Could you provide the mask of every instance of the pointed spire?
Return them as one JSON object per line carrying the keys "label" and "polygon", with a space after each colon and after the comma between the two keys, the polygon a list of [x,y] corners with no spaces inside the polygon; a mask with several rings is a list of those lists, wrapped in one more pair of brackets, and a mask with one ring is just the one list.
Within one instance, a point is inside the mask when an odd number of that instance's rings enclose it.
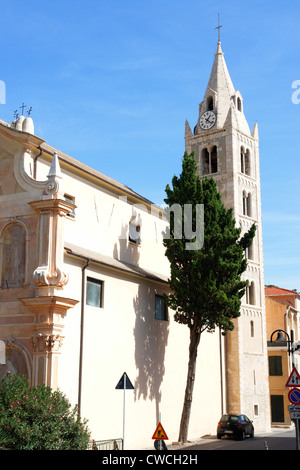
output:
{"label": "pointed spire", "polygon": [[59,162],[58,156],[55,151],[52,161],[47,178],[46,186],[43,193],[43,199],[56,199],[63,194],[63,186],[62,175]]}
{"label": "pointed spire", "polygon": [[53,158],[49,172],[47,176],[50,177],[58,178],[62,178],[62,176],[59,161],[57,153],[55,152],[53,156]]}
{"label": "pointed spire", "polygon": [[185,122],[185,138],[190,137],[193,135],[189,124],[187,120]]}
{"label": "pointed spire", "polygon": [[215,91],[220,96],[224,95],[224,98],[231,98],[235,91],[224,57],[224,54],[221,48],[221,44],[219,41],[217,44],[217,49],[212,69],[207,88]]}
{"label": "pointed spire", "polygon": [[218,26],[215,28],[218,29],[218,35],[217,50],[215,54],[215,58],[208,85],[207,89],[210,88],[219,94],[221,88],[227,88],[231,96],[235,92],[234,87],[230,77],[224,57],[224,54],[221,47],[220,32],[220,27],[221,29],[219,14],[218,15]]}
{"label": "pointed spire", "polygon": [[258,130],[258,125],[256,121],[252,132],[252,137],[256,138],[258,141],[259,137]]}
{"label": "pointed spire", "polygon": [[216,119],[213,129],[222,129],[225,127],[234,127],[247,135],[251,135],[249,127],[243,110],[242,99],[240,92],[235,90],[234,86],[227,67],[221,45],[220,36],[220,30],[221,26],[218,20],[218,38],[217,47],[211,72],[205,93],[202,102],[199,106],[199,115],[197,124],[194,130],[194,135],[199,135],[207,132],[205,129],[201,128],[200,121],[201,116],[208,110],[214,111]]}

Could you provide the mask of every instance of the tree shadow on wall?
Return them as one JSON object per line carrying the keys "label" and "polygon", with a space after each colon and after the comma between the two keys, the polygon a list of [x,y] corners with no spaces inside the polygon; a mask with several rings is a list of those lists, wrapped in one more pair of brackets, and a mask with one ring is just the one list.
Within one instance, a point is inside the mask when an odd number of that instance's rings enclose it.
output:
{"label": "tree shadow on wall", "polygon": [[160,418],[161,386],[165,372],[165,353],[168,340],[169,328],[169,321],[155,320],[155,293],[153,288],[145,284],[140,284],[137,295],[133,302],[136,315],[136,319],[134,331],[135,345],[135,360],[138,371],[138,375],[136,379],[134,392],[136,400],[141,398],[145,399],[155,400],[156,423]]}
{"label": "tree shadow on wall", "polygon": [[[169,330],[169,321],[155,320],[155,290],[153,286],[141,279],[136,297],[133,300],[133,306],[135,314],[135,325],[133,330],[133,334],[135,339],[135,361],[138,372],[134,386],[134,399],[137,400],[141,398],[155,401],[156,423],[160,418],[161,386],[165,372],[165,353],[168,340]],[[124,262],[135,266],[139,266],[139,247],[128,240],[128,226],[123,224],[118,242],[114,246],[114,258]]]}

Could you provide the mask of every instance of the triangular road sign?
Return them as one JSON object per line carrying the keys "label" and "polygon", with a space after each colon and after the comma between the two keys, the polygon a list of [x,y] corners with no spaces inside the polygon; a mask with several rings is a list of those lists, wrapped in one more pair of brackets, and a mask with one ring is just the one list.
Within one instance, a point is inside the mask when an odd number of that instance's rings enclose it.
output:
{"label": "triangular road sign", "polygon": [[168,440],[168,438],[163,428],[161,423],[159,422],[157,427],[152,437],[152,439],[158,440],[162,439],[163,440]]}
{"label": "triangular road sign", "polygon": [[300,376],[296,368],[294,367],[289,377],[287,383],[286,381],[285,387],[300,387]]}
{"label": "triangular road sign", "polygon": [[127,372],[124,372],[115,388],[116,389],[120,389],[124,390],[124,377],[125,379],[125,389],[134,389],[134,387],[131,382],[126,373]]}

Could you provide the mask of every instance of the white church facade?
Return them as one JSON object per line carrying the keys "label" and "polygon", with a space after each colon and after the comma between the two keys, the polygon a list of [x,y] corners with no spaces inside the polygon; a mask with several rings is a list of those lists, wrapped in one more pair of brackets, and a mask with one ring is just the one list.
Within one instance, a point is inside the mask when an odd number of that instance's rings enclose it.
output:
{"label": "white church facade", "polygon": [[[162,233],[167,228],[161,209],[125,186],[52,147],[35,135],[31,119],[22,117],[10,125],[0,120],[0,340],[5,346],[5,363],[0,364],[1,375],[8,369],[28,375],[33,386],[40,383],[62,390],[73,404],[78,404],[80,413],[88,422],[92,439],[98,440],[122,438],[124,431],[125,449],[153,448],[152,436],[160,420],[169,438],[166,444],[177,441],[186,380],[189,339],[188,329],[174,321],[172,312],[165,308],[162,295],[169,292],[168,281],[169,267],[162,242]],[[256,430],[267,430],[270,425],[263,276],[259,164],[257,126],[250,134],[243,112],[239,107],[240,94],[234,90],[226,66],[219,43],[208,88],[201,106],[199,121],[194,131],[186,123],[186,150],[195,150],[200,176],[207,174],[217,179],[225,204],[234,207],[236,220],[246,231],[254,220],[259,229],[253,248],[248,254],[249,264],[246,276],[251,281],[234,332],[224,338],[217,332],[203,335],[199,348],[189,435],[190,440],[206,434],[215,435],[218,419],[226,411],[243,412],[253,419]],[[125,371],[135,389],[126,391],[125,432],[123,426],[123,393],[115,387]],[[208,111],[207,121],[201,123],[201,116]],[[213,126],[207,123],[214,116]]]}

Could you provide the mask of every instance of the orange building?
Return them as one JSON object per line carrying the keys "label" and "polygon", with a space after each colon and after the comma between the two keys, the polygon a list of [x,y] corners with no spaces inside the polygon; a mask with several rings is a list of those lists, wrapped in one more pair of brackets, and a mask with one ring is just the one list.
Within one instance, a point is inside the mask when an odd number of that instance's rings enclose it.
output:
{"label": "orange building", "polygon": [[289,389],[285,387],[289,375],[293,366],[293,360],[297,368],[297,354],[292,355],[289,351],[293,343],[295,349],[295,344],[299,339],[299,313],[300,296],[298,292],[273,286],[265,288],[265,296],[268,350],[269,374],[270,403],[271,409],[271,425],[280,425],[291,424],[290,415],[288,409],[289,402],[288,395]]}

